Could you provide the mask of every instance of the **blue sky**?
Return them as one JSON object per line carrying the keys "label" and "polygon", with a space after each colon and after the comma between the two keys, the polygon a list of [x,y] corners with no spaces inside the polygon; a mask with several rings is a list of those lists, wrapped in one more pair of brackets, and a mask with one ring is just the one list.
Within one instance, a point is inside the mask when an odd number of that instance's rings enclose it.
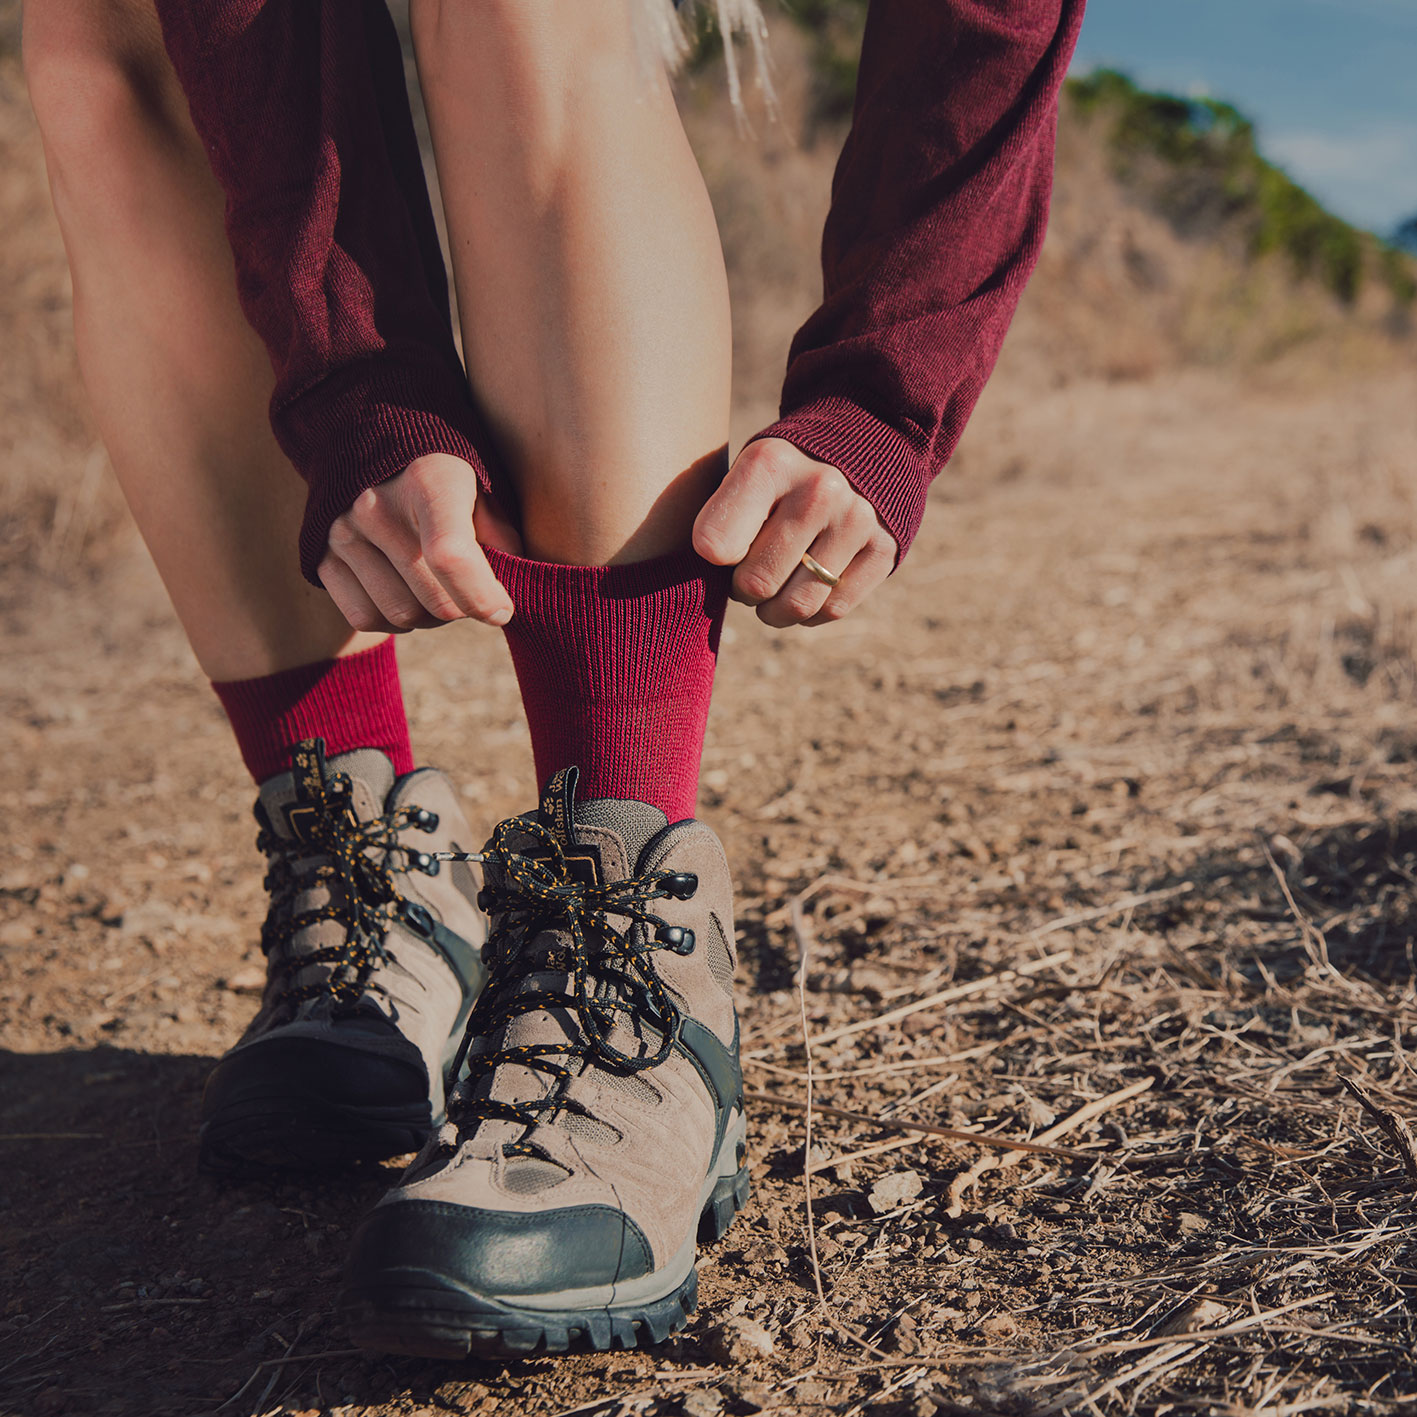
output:
{"label": "blue sky", "polygon": [[1233,102],[1257,122],[1261,150],[1334,211],[1357,224],[1388,234],[1399,220],[1417,213],[1417,0],[1168,0],[1089,0],[1074,73],[1105,64],[1126,71],[1143,86],[1181,93],[1204,93]]}

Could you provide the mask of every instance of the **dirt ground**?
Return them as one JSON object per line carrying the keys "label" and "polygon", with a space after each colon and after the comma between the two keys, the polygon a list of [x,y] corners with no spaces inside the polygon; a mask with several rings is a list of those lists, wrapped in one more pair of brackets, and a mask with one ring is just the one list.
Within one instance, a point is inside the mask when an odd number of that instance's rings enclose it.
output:
{"label": "dirt ground", "polygon": [[[1417,1112],[1413,886],[1417,883],[1417,409],[1411,357],[1346,375],[1321,361],[1255,376],[1219,369],[1079,378],[1026,343],[1008,352],[906,566],[858,615],[831,629],[779,634],[732,610],[705,764],[702,813],[723,835],[736,871],[755,1198],[701,1265],[701,1310],[684,1336],[656,1350],[488,1365],[365,1358],[332,1313],[348,1233],[396,1172],[380,1167],[319,1184],[220,1185],[194,1172],[202,1078],[254,1009],[262,907],[249,782],[152,572],[122,523],[89,569],[58,571],[73,517],[49,525],[50,564],[0,578],[6,812],[0,825],[0,1406],[4,1414],[566,1414],[864,1413],[1390,1413],[1417,1411],[1417,1154],[1399,1119]],[[400,645],[419,755],[453,773],[474,819],[488,826],[532,800],[531,752],[499,635],[453,627]],[[906,1122],[1051,1142],[1087,1156],[1026,1155],[902,1129]]]}

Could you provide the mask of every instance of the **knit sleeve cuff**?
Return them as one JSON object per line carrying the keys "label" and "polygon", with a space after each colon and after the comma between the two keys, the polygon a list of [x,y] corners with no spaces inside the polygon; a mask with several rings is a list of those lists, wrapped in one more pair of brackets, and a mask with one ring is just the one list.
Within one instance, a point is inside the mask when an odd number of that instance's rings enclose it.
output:
{"label": "knit sleeve cuff", "polygon": [[388,349],[380,358],[344,368],[273,413],[273,424],[282,444],[310,488],[300,538],[301,569],[308,580],[319,586],[317,569],[326,552],[330,525],[366,490],[402,472],[416,457],[444,452],[470,463],[485,491],[489,486],[485,434],[460,372],[422,349],[411,349],[401,358]]}
{"label": "knit sleeve cuff", "polygon": [[920,525],[933,472],[923,449],[913,440],[847,398],[824,397],[784,414],[779,420],[751,439],[782,438],[812,457],[838,468],[856,491],[870,503],[897,543],[897,565],[906,553]]}

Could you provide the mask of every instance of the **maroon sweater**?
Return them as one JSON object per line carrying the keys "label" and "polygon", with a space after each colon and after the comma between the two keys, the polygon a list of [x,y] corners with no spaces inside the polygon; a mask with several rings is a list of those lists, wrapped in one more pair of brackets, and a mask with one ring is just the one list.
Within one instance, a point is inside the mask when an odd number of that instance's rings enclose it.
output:
{"label": "maroon sweater", "polygon": [[[301,541],[302,568],[313,581],[332,523],[363,490],[396,474],[418,455],[442,451],[467,459],[487,486],[499,481],[495,453],[456,356],[444,269],[407,100],[397,37],[381,0],[157,0],[166,42],[226,199],[242,307],[269,349],[277,378],[271,420],[280,443],[310,488]],[[852,129],[837,169],[823,245],[824,302],[792,342],[779,422],[764,430],[839,468],[875,508],[904,553],[919,527],[930,482],[950,457],[997,356],[1045,234],[1058,96],[1082,18],[1083,0],[873,0],[869,11]]]}

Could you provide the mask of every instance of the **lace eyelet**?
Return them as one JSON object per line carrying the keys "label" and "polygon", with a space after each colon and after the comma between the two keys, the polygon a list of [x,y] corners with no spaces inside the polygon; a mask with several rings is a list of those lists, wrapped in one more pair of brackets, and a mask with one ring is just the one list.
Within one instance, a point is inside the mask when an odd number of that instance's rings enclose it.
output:
{"label": "lace eyelet", "polygon": [[435,923],[429,911],[417,903],[405,900],[401,902],[400,913],[405,922],[419,933],[430,938],[435,931]]}
{"label": "lace eyelet", "polygon": [[696,874],[687,872],[678,872],[667,876],[661,883],[662,888],[667,895],[680,900],[689,900],[697,890],[699,882]]}
{"label": "lace eyelet", "polygon": [[655,942],[679,956],[686,956],[693,952],[696,941],[695,932],[684,927],[666,925],[659,928],[655,936]]}

